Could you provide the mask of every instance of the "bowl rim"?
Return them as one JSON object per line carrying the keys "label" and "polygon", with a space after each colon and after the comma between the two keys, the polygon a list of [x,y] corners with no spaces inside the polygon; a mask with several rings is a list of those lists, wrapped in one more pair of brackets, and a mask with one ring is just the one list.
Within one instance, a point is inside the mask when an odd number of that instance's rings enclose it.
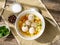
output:
{"label": "bowl rim", "polygon": [[[38,11],[32,10],[26,10],[24,11],[18,15],[18,16],[15,23],[15,28],[18,35],[22,38],[26,40],[32,40],[36,39],[42,35],[44,31],[45,27],[45,21],[43,17]],[[19,32],[17,28],[17,23],[19,19],[22,14],[27,12],[28,14],[28,11],[36,12],[37,13],[42,17],[44,25],[42,26],[44,27],[39,35],[33,38],[28,38],[28,39],[22,36]]]}

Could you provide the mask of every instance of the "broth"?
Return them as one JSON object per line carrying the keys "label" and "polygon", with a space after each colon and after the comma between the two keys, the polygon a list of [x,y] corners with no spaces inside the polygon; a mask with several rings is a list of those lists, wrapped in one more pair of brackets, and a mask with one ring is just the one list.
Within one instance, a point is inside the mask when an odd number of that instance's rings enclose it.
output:
{"label": "broth", "polygon": [[[42,22],[41,22],[41,19],[37,17],[36,15],[32,14],[34,16],[34,19],[31,16],[32,20],[29,20],[29,18],[28,18],[30,14],[27,14],[21,17],[21,18],[19,19],[19,21],[18,21],[18,27],[19,27],[19,30],[23,35],[26,35],[26,36],[34,36],[34,35],[37,35],[41,31],[41,28],[42,28]],[[28,29],[28,30],[25,30],[25,32],[24,31],[22,31],[22,27],[24,27],[25,25],[26,29]],[[27,22],[27,23],[30,23],[27,26],[26,23],[25,23],[26,21],[30,21],[30,22]],[[33,24],[35,24],[33,25]],[[29,27],[27,28],[27,27]],[[30,24],[30,25],[29,25]]]}

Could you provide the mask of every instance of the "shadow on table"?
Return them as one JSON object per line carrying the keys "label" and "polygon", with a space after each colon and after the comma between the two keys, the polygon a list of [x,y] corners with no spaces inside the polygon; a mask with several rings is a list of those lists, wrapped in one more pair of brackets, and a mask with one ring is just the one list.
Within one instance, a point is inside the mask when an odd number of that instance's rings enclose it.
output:
{"label": "shadow on table", "polygon": [[49,0],[49,1],[57,3],[60,3],[60,0]]}
{"label": "shadow on table", "polygon": [[[57,11],[52,9],[48,9],[49,11],[50,12],[55,14],[60,14],[60,10]],[[60,16],[60,15],[59,15],[59,16]]]}
{"label": "shadow on table", "polygon": [[11,32],[10,35],[3,41],[10,41],[15,38],[14,37]]}
{"label": "shadow on table", "polygon": [[60,3],[60,0],[42,0],[44,3],[44,1],[56,3]]}
{"label": "shadow on table", "polygon": [[46,27],[44,32],[42,36],[41,34],[41,37],[35,40],[38,42],[43,43],[45,43],[52,42],[54,38],[58,35],[60,35],[60,33],[58,29],[56,28],[58,27],[55,27],[47,21],[46,22]]}

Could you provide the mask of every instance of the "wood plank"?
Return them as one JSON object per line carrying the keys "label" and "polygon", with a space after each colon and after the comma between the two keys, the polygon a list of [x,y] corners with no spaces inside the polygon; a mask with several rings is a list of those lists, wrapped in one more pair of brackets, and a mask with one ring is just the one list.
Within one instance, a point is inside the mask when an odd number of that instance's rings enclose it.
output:
{"label": "wood plank", "polygon": [[[42,0],[45,5],[51,14],[52,14],[56,21],[60,24],[60,0]],[[15,38],[14,39],[13,35],[9,35],[9,37],[5,40],[0,39],[0,45],[18,45]],[[57,44],[53,44],[53,45],[60,45],[60,44],[58,44],[58,41]]]}

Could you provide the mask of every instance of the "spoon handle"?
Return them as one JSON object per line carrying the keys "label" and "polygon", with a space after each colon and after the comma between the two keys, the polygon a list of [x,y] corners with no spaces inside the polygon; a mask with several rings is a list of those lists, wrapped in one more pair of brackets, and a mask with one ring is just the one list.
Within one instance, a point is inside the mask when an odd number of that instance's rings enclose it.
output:
{"label": "spoon handle", "polygon": [[3,15],[6,5],[7,0],[5,0],[5,4],[4,7],[1,8],[3,9],[1,14],[0,15],[0,16]]}

